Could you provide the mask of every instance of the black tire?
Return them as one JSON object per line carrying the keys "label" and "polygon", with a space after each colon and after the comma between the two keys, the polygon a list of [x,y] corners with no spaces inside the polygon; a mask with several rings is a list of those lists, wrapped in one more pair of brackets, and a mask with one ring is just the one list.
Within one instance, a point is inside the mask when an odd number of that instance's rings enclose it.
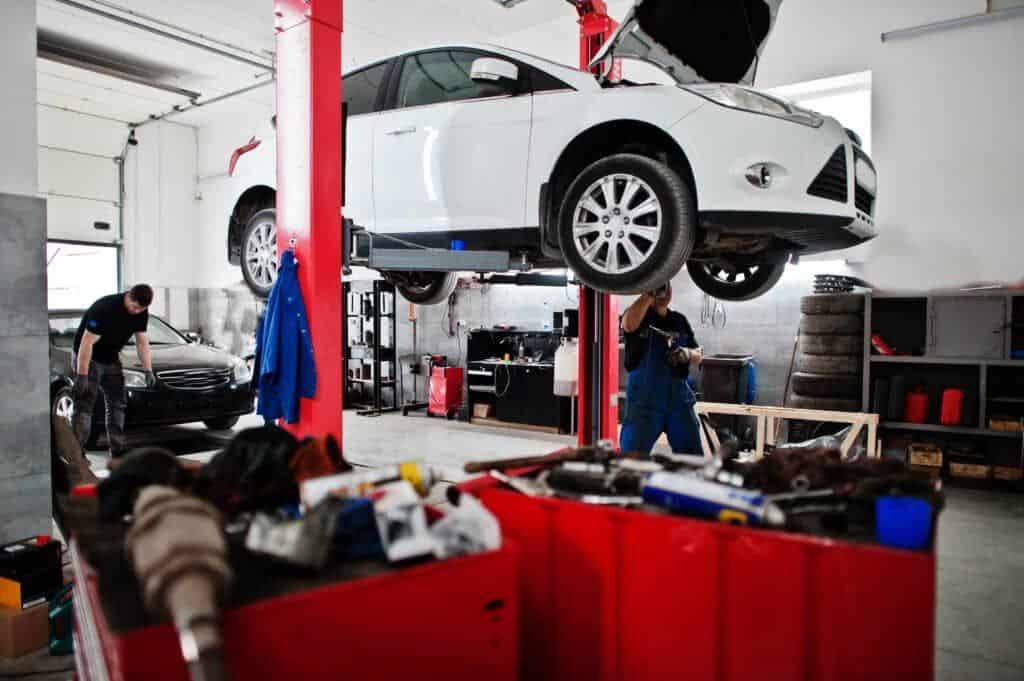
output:
{"label": "black tire", "polygon": [[804,315],[800,322],[800,335],[850,335],[863,333],[864,324],[863,319],[860,315],[852,314],[825,314],[821,315]]}
{"label": "black tire", "polygon": [[[240,265],[245,282],[255,295],[262,298],[268,297],[277,276],[276,229],[276,208],[270,207],[256,211],[250,216],[243,234],[241,245],[241,258]],[[266,240],[267,225],[274,238],[273,253],[265,252],[263,246]],[[250,253],[250,241],[253,247],[258,253]],[[256,263],[251,260],[254,256],[260,258]]]}
{"label": "black tire", "polygon": [[791,394],[787,402],[787,406],[800,409],[805,409],[829,411],[857,412],[861,412],[861,401],[856,399],[823,398],[817,397],[808,397],[795,394]]}
{"label": "black tire", "polygon": [[798,359],[796,364],[799,371],[832,376],[861,375],[863,367],[863,356],[801,355]]}
{"label": "black tire", "polygon": [[211,430],[230,430],[237,424],[240,418],[240,417],[236,415],[234,416],[225,416],[209,419],[203,421],[207,428]]}
{"label": "black tire", "polygon": [[[561,251],[566,263],[583,283],[599,291],[620,294],[636,294],[655,289],[671,280],[681,269],[692,251],[696,237],[696,207],[692,192],[685,182],[666,164],[640,155],[623,153],[609,156],[592,164],[582,171],[570,185],[559,211],[558,232]],[[616,175],[629,175],[641,180],[658,200],[662,213],[662,226],[654,242],[636,234],[628,235],[626,223],[615,227],[615,221],[625,218],[608,216],[612,221],[603,235],[600,228],[582,236],[597,235],[587,245],[602,242],[594,254],[599,259],[603,253],[606,266],[614,248],[615,259],[629,258],[626,246],[620,245],[627,241],[644,259],[627,271],[615,274],[606,272],[588,263],[580,251],[574,232],[575,213],[587,190],[597,182]],[[617,178],[614,185],[618,201],[619,181],[625,192],[626,178]],[[598,222],[602,219],[597,213],[589,211]],[[633,227],[643,226],[636,222]]]}
{"label": "black tire", "polygon": [[801,335],[799,339],[799,352],[804,355],[847,356],[863,356],[863,335]]}
{"label": "black tire", "polygon": [[[69,400],[73,406],[74,397],[72,388],[68,386],[60,387],[54,394],[51,404],[51,415],[63,419],[74,429],[73,416],[69,419],[63,409],[62,403],[66,404]],[[84,446],[85,449],[93,449],[97,444],[101,433],[104,429],[102,422],[98,424],[96,418],[94,418],[89,437]],[[96,409],[103,410],[102,400],[98,400],[99,404],[96,405]]]}
{"label": "black tire", "polygon": [[834,398],[855,399],[862,394],[862,378],[858,376],[844,376],[820,374],[801,372],[795,372],[792,377],[792,389],[795,394],[806,397]]}
{"label": "black tire", "polygon": [[862,313],[864,309],[864,296],[847,294],[828,294],[822,295],[805,296],[801,300],[801,313],[809,315],[834,314],[845,314]]}
{"label": "black tire", "polygon": [[384,273],[386,279],[392,282],[405,300],[412,303],[422,305],[434,305],[445,301],[454,291],[458,283],[458,274],[454,272],[395,272],[393,273]]}
{"label": "black tire", "polygon": [[[782,277],[785,271],[786,263],[755,263],[745,264],[722,262],[698,261],[688,261],[687,266],[688,272],[695,285],[709,295],[720,300],[737,302],[749,300],[759,297],[774,287]],[[729,279],[739,279],[741,276],[743,281],[729,281]]]}

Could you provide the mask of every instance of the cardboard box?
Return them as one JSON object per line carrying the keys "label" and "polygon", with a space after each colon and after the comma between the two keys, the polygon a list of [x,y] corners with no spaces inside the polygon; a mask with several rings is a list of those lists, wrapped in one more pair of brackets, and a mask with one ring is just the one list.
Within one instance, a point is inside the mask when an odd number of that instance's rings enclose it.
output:
{"label": "cardboard box", "polygon": [[927,474],[934,478],[938,478],[941,472],[941,467],[932,466],[910,465],[907,467],[913,471]]}
{"label": "cardboard box", "polygon": [[993,466],[993,477],[998,480],[1015,481],[1021,481],[1024,477],[1024,472],[1022,472],[1021,468],[1016,466]]}
{"label": "cardboard box", "polygon": [[48,602],[26,609],[0,608],[0,657],[9,658],[21,657],[47,646],[49,641]]}
{"label": "cardboard box", "polygon": [[992,474],[992,466],[986,465],[950,462],[950,474],[955,477],[975,479],[988,479]]}
{"label": "cardboard box", "polygon": [[912,443],[908,449],[909,455],[908,459],[911,466],[927,466],[942,467],[943,455],[942,450],[936,445],[924,443]]}
{"label": "cardboard box", "polygon": [[490,418],[493,414],[494,408],[492,404],[480,403],[475,403],[473,410],[473,416],[477,418]]}

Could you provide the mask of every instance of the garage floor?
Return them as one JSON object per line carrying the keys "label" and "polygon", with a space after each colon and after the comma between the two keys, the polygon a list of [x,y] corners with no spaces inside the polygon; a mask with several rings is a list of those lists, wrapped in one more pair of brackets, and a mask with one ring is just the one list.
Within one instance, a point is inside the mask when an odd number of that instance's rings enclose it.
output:
{"label": "garage floor", "polygon": [[[1024,519],[1024,495],[950,488],[947,507],[941,517],[939,539],[936,674],[937,681],[1018,681],[1024,677],[1024,589],[1020,588],[1024,568],[1024,534],[1019,530]],[[347,412],[344,419],[346,456],[353,464],[375,466],[411,459],[422,459],[440,470],[449,482],[464,479],[462,464],[473,459],[543,453],[574,441],[571,437],[448,422],[419,415],[404,417],[394,414],[369,419]],[[209,433],[199,426],[161,429],[133,435],[134,445],[161,442],[183,455],[200,460],[208,459],[232,433]],[[7,674],[61,668],[61,661],[41,654],[16,661],[0,661],[0,680]],[[32,676],[41,681],[56,681],[71,678],[70,673]],[[259,426],[261,419],[247,416],[237,427]],[[98,470],[105,467],[105,454],[90,456]]]}

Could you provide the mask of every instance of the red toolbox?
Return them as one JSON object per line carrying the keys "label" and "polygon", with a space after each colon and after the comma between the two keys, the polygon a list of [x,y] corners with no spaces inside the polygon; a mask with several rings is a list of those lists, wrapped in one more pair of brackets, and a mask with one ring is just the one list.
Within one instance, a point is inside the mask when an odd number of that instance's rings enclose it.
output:
{"label": "red toolbox", "polygon": [[431,372],[428,414],[434,416],[451,417],[462,405],[464,373],[463,368],[434,366]]}
{"label": "red toolbox", "polygon": [[520,679],[590,679],[604,681],[639,681],[675,678],[690,681],[736,681],[754,679],[778,681],[924,681],[933,677],[935,610],[935,553],[918,553],[714,523],[664,515],[587,505],[563,500],[533,498],[499,489],[484,489],[480,499],[499,517],[504,535],[515,541],[520,551],[521,634]]}
{"label": "red toolbox", "polygon": [[[426,564],[324,586],[235,608],[224,614],[222,625],[229,678],[239,680],[365,681],[410,678],[442,681],[463,680],[512,681],[517,678],[518,644],[518,561],[516,548],[509,543],[498,551]],[[79,681],[188,681],[175,629],[169,624],[115,632],[105,611],[96,572],[73,546],[76,620],[75,651]]]}

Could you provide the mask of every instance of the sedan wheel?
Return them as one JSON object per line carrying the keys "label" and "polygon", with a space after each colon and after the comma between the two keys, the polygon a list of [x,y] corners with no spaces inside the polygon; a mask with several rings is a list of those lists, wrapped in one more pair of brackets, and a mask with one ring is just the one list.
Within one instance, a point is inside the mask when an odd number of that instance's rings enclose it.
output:
{"label": "sedan wheel", "polygon": [[53,415],[61,418],[69,424],[73,426],[74,414],[74,400],[70,390],[66,388],[61,388],[55,397],[53,408]]}
{"label": "sedan wheel", "polygon": [[577,203],[573,224],[573,244],[580,257],[593,269],[612,275],[620,275],[634,270],[650,258],[662,233],[663,216],[659,199],[649,184],[632,174],[616,173],[604,177],[589,186]]}
{"label": "sedan wheel", "polygon": [[755,298],[770,290],[781,278],[785,270],[785,262],[773,263],[737,263],[724,260],[692,262],[687,262],[687,268],[692,280],[701,290],[715,298],[727,301],[743,301]]}
{"label": "sedan wheel", "polygon": [[242,261],[243,276],[247,284],[256,295],[263,297],[268,296],[276,280],[278,263],[276,220],[276,211],[272,208],[259,210],[250,218],[243,237]]}

